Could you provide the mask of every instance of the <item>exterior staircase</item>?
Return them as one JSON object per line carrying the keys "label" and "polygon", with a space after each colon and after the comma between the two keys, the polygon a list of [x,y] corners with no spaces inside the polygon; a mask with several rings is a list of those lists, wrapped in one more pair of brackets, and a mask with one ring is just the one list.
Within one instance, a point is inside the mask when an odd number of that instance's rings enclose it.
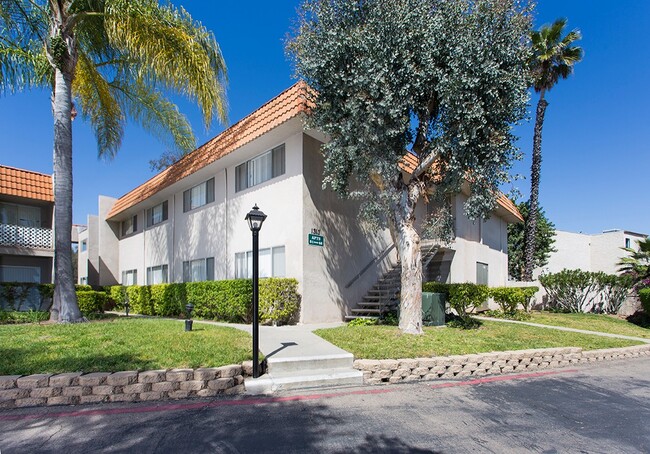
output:
{"label": "exterior staircase", "polygon": [[[396,265],[382,276],[372,287],[358,304],[357,307],[351,310],[351,314],[345,317],[346,321],[350,321],[356,319],[379,319],[383,314],[395,310],[399,304],[399,295],[401,288],[401,262],[398,261]],[[433,243],[422,242],[421,246],[422,262],[423,270],[427,270],[432,260],[439,251],[438,245]]]}

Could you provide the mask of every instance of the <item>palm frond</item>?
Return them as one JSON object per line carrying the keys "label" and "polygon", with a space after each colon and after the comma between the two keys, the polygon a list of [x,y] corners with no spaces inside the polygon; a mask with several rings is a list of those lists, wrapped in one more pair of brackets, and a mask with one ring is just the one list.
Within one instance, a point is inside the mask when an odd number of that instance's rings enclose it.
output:
{"label": "palm frond", "polygon": [[140,78],[154,85],[161,84],[197,102],[201,108],[206,125],[210,124],[215,115],[224,123],[227,119],[227,108],[225,99],[226,67],[219,47],[212,33],[199,23],[195,22],[183,8],[177,9],[170,5],[162,6],[152,0],[115,0],[106,6],[105,27],[108,38],[113,46],[129,56],[138,69]]}
{"label": "palm frond", "polygon": [[86,54],[80,51],[76,74],[73,84],[73,93],[80,102],[82,116],[90,121],[97,140],[99,156],[112,158],[120,147],[124,131],[125,116],[119,104],[113,95],[111,87]]}
{"label": "palm frond", "polygon": [[186,117],[180,113],[176,105],[167,99],[159,92],[154,90],[149,86],[141,82],[130,83],[117,80],[111,83],[111,87],[119,103],[130,118],[137,122],[148,132],[160,140],[166,145],[179,151],[183,154],[194,149],[196,142],[190,125]]}

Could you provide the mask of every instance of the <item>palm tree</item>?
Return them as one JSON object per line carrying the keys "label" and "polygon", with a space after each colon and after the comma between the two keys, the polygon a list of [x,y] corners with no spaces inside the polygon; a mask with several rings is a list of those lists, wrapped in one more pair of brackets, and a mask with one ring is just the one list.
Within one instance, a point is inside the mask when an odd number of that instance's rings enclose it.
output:
{"label": "palm tree", "polygon": [[531,281],[535,257],[535,242],[537,226],[537,216],[539,204],[539,184],[541,168],[541,152],[542,130],[545,112],[548,104],[545,98],[546,92],[555,86],[560,78],[566,79],[573,71],[574,65],[582,60],[583,50],[579,47],[571,45],[582,37],[578,30],[574,30],[562,37],[567,19],[558,19],[551,26],[545,25],[538,31],[531,32],[532,52],[530,64],[533,80],[533,87],[540,95],[536,110],[536,117],[534,131],[532,164],[531,169],[531,190],[529,202],[530,210],[530,216],[526,225],[525,240],[525,264],[523,276],[523,281]]}
{"label": "palm tree", "polygon": [[632,277],[634,282],[637,283],[645,279],[650,278],[650,238],[645,238],[645,239],[637,241],[638,248],[621,248],[629,254],[627,257],[623,257],[618,264],[620,266],[619,271],[622,274],[628,275]]}
{"label": "palm tree", "polygon": [[83,320],[77,304],[72,273],[71,248],[72,200],[72,122],[77,110],[90,122],[96,136],[99,156],[112,157],[120,147],[126,120],[132,119],[182,154],[194,147],[195,139],[187,120],[163,92],[179,93],[198,103],[207,128],[215,116],[226,122],[225,85],[225,65],[218,45],[212,33],[181,8],[160,4],[155,0],[0,0],[0,92],[9,93],[31,88],[47,88],[52,90],[52,109],[54,120],[54,149],[53,156],[55,211],[55,293],[51,319],[63,322],[74,322]]}

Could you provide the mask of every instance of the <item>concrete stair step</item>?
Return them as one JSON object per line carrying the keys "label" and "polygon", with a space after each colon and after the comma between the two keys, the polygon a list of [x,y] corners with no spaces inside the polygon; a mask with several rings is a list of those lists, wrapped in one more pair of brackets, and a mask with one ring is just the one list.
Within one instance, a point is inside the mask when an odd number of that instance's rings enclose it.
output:
{"label": "concrete stair step", "polygon": [[363,383],[363,372],[351,368],[342,368],[314,370],[289,373],[269,373],[262,376],[257,379],[249,378],[245,379],[245,385],[247,394],[266,394],[278,391],[288,390],[341,386],[361,386]]}
{"label": "concrete stair step", "polygon": [[322,355],[316,356],[267,358],[267,370],[269,374],[275,375],[298,372],[303,373],[313,370],[335,369],[352,368],[354,358],[351,353],[343,353],[339,354]]}
{"label": "concrete stair step", "polygon": [[377,308],[356,308],[351,310],[352,313],[359,314],[379,314],[383,311],[382,310]]}

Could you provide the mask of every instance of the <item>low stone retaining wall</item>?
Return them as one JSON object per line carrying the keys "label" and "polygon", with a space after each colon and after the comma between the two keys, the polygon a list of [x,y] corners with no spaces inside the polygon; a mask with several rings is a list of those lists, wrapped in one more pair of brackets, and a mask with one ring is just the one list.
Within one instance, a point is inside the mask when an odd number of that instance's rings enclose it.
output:
{"label": "low stone retaining wall", "polygon": [[413,359],[383,360],[354,360],[354,368],[363,372],[365,384],[396,383],[404,381],[447,379],[459,377],[480,376],[570,366],[568,365],[640,356],[650,356],[650,344],[636,346],[608,349],[584,351],[580,348],[573,347],[512,351]]}
{"label": "low stone retaining wall", "polygon": [[125,402],[154,401],[168,399],[182,399],[192,397],[210,397],[222,394],[235,394],[244,392],[244,376],[252,374],[251,361],[238,365],[232,365],[215,368],[157,370],[139,372],[131,371],[108,373],[100,372],[84,374],[80,373],[40,374],[25,376],[0,376],[0,408],[7,408],[52,405],[64,405],[106,402]]}

